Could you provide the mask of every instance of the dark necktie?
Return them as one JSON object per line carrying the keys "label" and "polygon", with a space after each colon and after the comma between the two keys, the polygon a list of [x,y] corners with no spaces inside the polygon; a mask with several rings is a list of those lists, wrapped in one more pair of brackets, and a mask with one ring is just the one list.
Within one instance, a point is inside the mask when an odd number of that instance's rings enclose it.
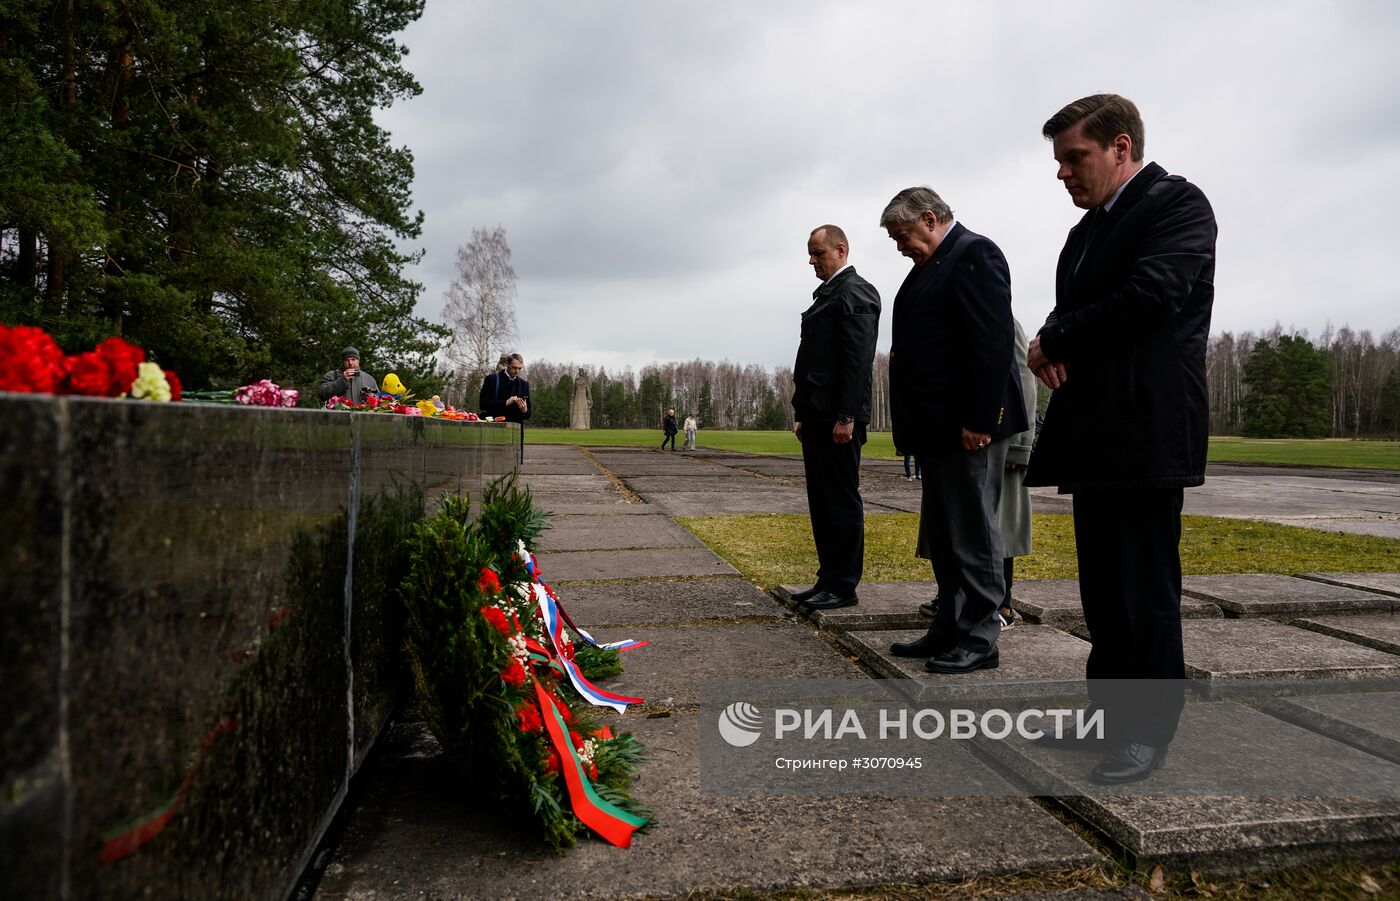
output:
{"label": "dark necktie", "polygon": [[1080,252],[1071,275],[1076,276],[1078,271],[1086,256],[1094,237],[1095,230],[1105,213],[1102,207],[1096,207],[1091,213],[1086,223]]}

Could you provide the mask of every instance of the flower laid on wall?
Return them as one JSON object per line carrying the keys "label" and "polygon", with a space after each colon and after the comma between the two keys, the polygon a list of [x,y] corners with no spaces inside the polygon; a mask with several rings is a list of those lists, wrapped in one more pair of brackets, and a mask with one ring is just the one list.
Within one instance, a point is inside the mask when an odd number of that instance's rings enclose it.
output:
{"label": "flower laid on wall", "polygon": [[296,407],[299,399],[299,392],[295,389],[284,389],[267,379],[263,379],[257,382],[234,389],[233,398],[238,404],[290,408]]}
{"label": "flower laid on wall", "polygon": [[174,373],[146,360],[144,349],[116,336],[107,338],[90,351],[67,356],[47,332],[34,326],[0,324],[0,390],[30,393],[140,399],[165,402],[182,400],[181,383]]}

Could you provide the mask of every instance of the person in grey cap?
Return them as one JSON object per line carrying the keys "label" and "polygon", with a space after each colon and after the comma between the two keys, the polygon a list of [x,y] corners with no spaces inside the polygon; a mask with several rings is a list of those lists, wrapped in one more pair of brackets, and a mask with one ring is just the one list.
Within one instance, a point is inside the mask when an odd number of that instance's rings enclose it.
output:
{"label": "person in grey cap", "polygon": [[342,363],[340,368],[328,372],[323,376],[320,387],[320,396],[323,403],[335,396],[344,396],[353,403],[362,403],[365,389],[375,393],[379,391],[378,383],[374,377],[360,369],[360,353],[355,347],[346,347],[341,354]]}

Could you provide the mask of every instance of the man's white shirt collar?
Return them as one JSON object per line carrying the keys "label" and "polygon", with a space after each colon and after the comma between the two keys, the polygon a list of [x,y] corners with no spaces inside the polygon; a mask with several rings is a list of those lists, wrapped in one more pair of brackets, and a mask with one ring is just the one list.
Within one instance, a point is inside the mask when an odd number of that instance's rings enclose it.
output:
{"label": "man's white shirt collar", "polygon": [[1119,187],[1108,201],[1102,207],[1105,212],[1111,211],[1112,207],[1129,183],[1143,171],[1144,165]]}
{"label": "man's white shirt collar", "polygon": [[848,262],[839,269],[829,278],[822,283],[823,287],[847,269],[851,268],[851,264]]}

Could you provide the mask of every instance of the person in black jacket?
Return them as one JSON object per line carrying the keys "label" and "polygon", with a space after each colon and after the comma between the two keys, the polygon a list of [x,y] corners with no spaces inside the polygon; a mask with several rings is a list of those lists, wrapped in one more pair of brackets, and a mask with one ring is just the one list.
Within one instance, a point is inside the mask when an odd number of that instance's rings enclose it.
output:
{"label": "person in black jacket", "polygon": [[891,654],[925,658],[928,671],[953,674],[998,667],[999,607],[1005,596],[1004,550],[997,512],[1009,437],[1028,428],[1014,353],[1015,327],[1012,315],[1009,267],[997,244],[958,223],[946,202],[929,187],[912,187],[900,192],[887,204],[879,222],[913,265],[894,301],[890,363],[891,418],[895,446],[918,455],[923,468],[919,545],[929,556],[940,594],[931,629],[917,640],[893,643]]}
{"label": "person in black jacket", "polygon": [[670,444],[673,452],[675,449],[675,437],[678,431],[677,421],[675,415],[674,409],[668,409],[663,418],[663,440],[661,444],[661,450],[665,450],[668,440]]}
{"label": "person in black jacket", "polygon": [[1096,782],[1113,783],[1145,779],[1162,761],[1177,727],[1184,700],[1184,660],[1180,615],[1181,577],[1179,550],[1183,488],[1203,484],[1208,432],[1205,352],[1213,300],[1216,223],[1209,201],[1196,186],[1143,159],[1143,124],[1135,104],[1118,95],[1100,94],[1074,101],[1045,123],[1042,134],[1053,142],[1058,174],[1076,207],[1089,211],[1070,232],[1058,261],[1055,308],[1029,347],[1028,365],[1053,393],[1027,474],[1028,486],[1054,485],[1073,496],[1081,603],[1092,641],[1087,670],[1093,702],[1104,711],[1111,750],[1092,774]]}
{"label": "person in black jacket", "polygon": [[521,424],[519,461],[523,463],[523,424],[530,416],[528,380],[519,376],[523,368],[523,358],[518,352],[507,356],[505,368],[485,377],[479,395],[479,407],[483,415],[494,417],[504,417],[506,421]]}
{"label": "person in black jacket", "polygon": [[810,264],[822,284],[813,294],[813,303],[801,316],[801,338],[794,368],[794,431],[802,446],[808,504],[819,567],[813,588],[795,594],[793,598],[815,609],[834,609],[858,604],[856,590],[863,569],[863,507],[859,491],[859,458],[870,418],[872,369],[880,315],[880,298],[875,288],[857,274],[848,261],[849,244],[843,230],[829,223],[811,231],[807,246]]}

